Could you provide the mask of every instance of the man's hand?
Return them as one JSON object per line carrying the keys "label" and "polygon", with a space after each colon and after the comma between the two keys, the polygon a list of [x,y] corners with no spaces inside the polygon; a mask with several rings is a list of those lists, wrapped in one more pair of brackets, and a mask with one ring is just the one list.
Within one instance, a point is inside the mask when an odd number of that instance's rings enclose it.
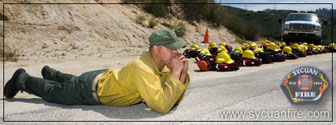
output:
{"label": "man's hand", "polygon": [[188,69],[189,62],[188,61],[184,56],[183,59],[181,61],[183,62],[184,66],[182,70],[182,73],[187,73]]}
{"label": "man's hand", "polygon": [[181,73],[180,78],[179,78],[182,83],[185,83],[185,79],[187,74],[189,62],[188,61],[184,56],[178,58],[183,62],[183,66],[184,65]]}
{"label": "man's hand", "polygon": [[[174,55],[171,61],[172,63],[172,61],[176,61],[180,63],[178,63],[179,67],[178,70],[176,70],[172,69],[172,75],[173,75],[177,78],[183,83],[185,82],[185,79],[187,75],[189,64],[188,60],[181,54],[178,53]],[[182,66],[181,71],[179,68]]]}
{"label": "man's hand", "polygon": [[180,78],[181,73],[184,67],[184,64],[183,59],[180,59],[184,56],[183,55],[178,53],[174,55],[173,56],[170,61],[167,65],[171,70],[171,74],[177,78]]}

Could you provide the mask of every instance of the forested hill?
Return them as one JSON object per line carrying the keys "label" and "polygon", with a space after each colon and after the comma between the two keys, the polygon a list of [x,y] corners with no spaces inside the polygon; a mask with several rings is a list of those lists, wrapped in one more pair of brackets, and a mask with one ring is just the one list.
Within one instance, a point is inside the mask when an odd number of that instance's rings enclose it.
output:
{"label": "forested hill", "polygon": [[[248,22],[252,25],[257,25],[260,33],[259,37],[265,37],[269,39],[280,40],[281,28],[281,24],[277,21],[280,19],[284,20],[288,14],[289,12],[290,14],[291,10],[275,10],[267,9],[263,11],[250,11],[243,9],[233,7],[225,6],[229,12],[230,12]],[[321,20],[327,19],[329,23],[325,26],[323,26],[323,32],[322,34],[324,38],[323,41],[326,44],[330,42],[331,42],[331,37],[332,21],[331,16],[332,18],[332,10],[330,9],[318,9],[314,11],[317,14]],[[333,14],[334,20],[334,24],[335,22],[335,20],[336,14],[334,9],[334,16]],[[334,39],[336,35],[334,31],[334,37]],[[334,30],[335,32],[335,25],[334,26]]]}

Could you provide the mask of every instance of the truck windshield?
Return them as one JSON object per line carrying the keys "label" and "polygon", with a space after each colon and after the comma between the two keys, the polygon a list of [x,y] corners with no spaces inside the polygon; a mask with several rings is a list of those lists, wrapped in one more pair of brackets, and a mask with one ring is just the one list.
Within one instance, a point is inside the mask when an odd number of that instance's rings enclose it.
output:
{"label": "truck windshield", "polygon": [[317,16],[312,14],[289,14],[286,19],[286,21],[312,21],[317,22],[318,20]]}

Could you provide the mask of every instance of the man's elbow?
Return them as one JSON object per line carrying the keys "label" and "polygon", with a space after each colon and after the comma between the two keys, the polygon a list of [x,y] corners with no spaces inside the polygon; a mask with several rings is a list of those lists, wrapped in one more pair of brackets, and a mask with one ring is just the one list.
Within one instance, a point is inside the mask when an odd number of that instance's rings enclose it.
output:
{"label": "man's elbow", "polygon": [[161,109],[159,110],[155,110],[158,112],[162,114],[166,114],[171,110],[169,109]]}
{"label": "man's elbow", "polygon": [[166,114],[172,109],[167,107],[168,106],[154,106],[156,107],[152,107],[151,109],[162,114]]}

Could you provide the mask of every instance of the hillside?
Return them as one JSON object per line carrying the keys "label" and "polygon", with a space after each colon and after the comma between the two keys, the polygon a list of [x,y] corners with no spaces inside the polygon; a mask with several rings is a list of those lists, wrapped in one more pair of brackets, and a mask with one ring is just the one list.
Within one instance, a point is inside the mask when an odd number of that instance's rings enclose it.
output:
{"label": "hillside", "polygon": [[282,24],[278,23],[278,19],[284,19],[290,11],[288,10],[271,10],[259,11],[255,12],[253,11],[249,11],[242,9],[231,7],[226,7],[229,11],[240,17],[245,20],[250,20],[248,21],[252,24],[250,25],[257,25],[259,30],[260,34],[261,37],[265,37],[269,39],[281,40],[280,39],[281,29],[281,25]]}
{"label": "hillside", "polygon": [[[148,37],[154,31],[160,29],[170,29],[163,25],[165,23],[177,24],[181,22],[186,26],[186,35],[179,39],[186,44],[196,43],[200,44],[204,36],[206,28],[209,28],[209,40],[217,43],[224,42],[231,44],[235,44],[235,35],[231,34],[224,26],[214,27],[204,21],[190,23],[186,21],[177,18],[173,16],[171,20],[164,18],[155,18],[158,24],[153,28],[148,28],[148,20],[154,18],[151,14],[146,13],[143,9],[138,6],[131,4],[97,4],[111,1],[95,0],[83,0],[84,3],[95,3],[93,4],[5,4],[5,17],[8,18],[0,21],[5,20],[5,53],[14,53],[19,55],[19,59],[44,58],[73,58],[88,57],[92,56],[99,57],[130,56],[140,54],[148,49]],[[145,20],[142,25],[136,23],[136,17],[140,15],[145,16]],[[49,0],[48,3],[58,2],[56,0]],[[5,1],[8,2],[23,2],[24,0],[18,1]],[[179,14],[178,10],[184,11],[180,9],[175,9]],[[73,2],[71,1],[62,1],[63,2]],[[115,2],[121,1],[112,1]]]}
{"label": "hillside", "polygon": [[[138,55],[147,50],[148,46],[148,37],[154,31],[160,29],[169,29],[180,24],[184,25],[186,30],[184,35],[179,39],[185,44],[197,43],[206,48],[205,44],[200,44],[203,39],[206,28],[209,28],[209,36],[210,42],[225,42],[234,46],[240,44],[235,42],[237,37],[241,38],[237,40],[245,43],[244,39],[256,41],[266,38],[272,40],[280,40],[281,24],[277,22],[279,18],[284,19],[291,10],[266,10],[257,12],[216,4],[187,4],[192,1],[182,0],[175,0],[186,4],[177,4],[163,5],[169,8],[169,12],[162,16],[162,13],[155,12],[155,8],[151,13],[145,10],[141,4],[103,4],[106,3],[120,3],[133,0],[80,0],[6,0],[5,3],[75,3],[73,4],[5,4],[5,16],[2,19],[2,12],[0,12],[1,21],[0,26],[5,22],[5,59],[11,61],[16,61],[17,59],[46,58],[77,58],[94,56],[99,57],[130,56]],[[314,11],[324,19],[328,19],[328,25],[323,27],[324,44],[331,42],[332,35],[326,35],[331,33],[331,10],[321,9]],[[153,28],[150,28],[149,20],[153,20],[158,23]],[[139,17],[144,17],[144,21],[137,23]],[[197,0],[198,2],[203,3],[209,0]],[[161,16],[155,16],[151,14],[161,14]],[[89,3],[87,4],[74,4],[76,3]],[[163,0],[156,0],[157,3]],[[1,29],[1,38],[3,38]],[[138,2],[142,1],[134,0]]]}

